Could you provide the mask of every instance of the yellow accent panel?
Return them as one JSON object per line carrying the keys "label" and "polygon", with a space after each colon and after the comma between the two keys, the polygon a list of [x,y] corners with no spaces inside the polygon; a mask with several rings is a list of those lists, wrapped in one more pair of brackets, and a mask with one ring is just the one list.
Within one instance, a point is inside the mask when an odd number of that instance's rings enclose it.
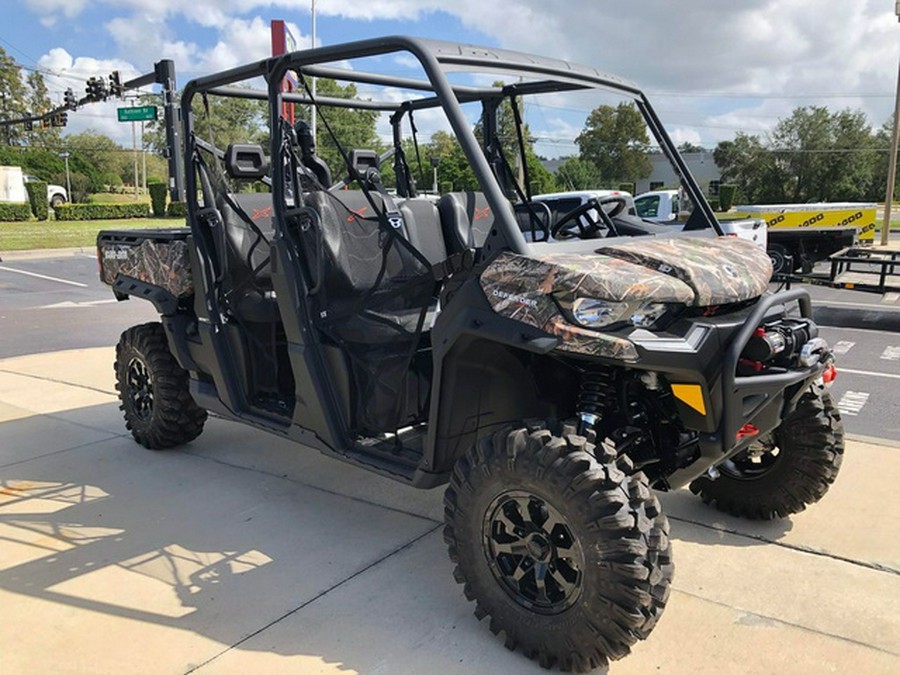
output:
{"label": "yellow accent panel", "polygon": [[671,385],[674,396],[689,406],[697,411],[702,415],[706,416],[706,409],[702,387],[696,384],[673,384]]}

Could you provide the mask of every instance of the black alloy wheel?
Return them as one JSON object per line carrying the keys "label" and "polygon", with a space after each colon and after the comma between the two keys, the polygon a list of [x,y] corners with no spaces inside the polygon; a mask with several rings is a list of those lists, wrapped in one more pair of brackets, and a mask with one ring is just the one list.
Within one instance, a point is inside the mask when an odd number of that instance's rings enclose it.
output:
{"label": "black alloy wheel", "polygon": [[557,614],[567,609],[578,600],[582,587],[582,573],[585,563],[581,546],[559,511],[537,496],[523,490],[513,490],[499,495],[487,510],[483,525],[485,551],[489,553],[488,563],[495,577],[517,603],[528,609],[544,614]]}

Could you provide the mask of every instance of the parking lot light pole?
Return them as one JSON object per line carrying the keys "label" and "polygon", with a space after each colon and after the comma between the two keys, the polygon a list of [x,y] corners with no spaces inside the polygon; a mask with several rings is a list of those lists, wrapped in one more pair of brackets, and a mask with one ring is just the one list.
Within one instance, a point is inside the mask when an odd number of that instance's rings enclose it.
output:
{"label": "parking lot light pole", "polygon": [[[885,209],[881,235],[881,245],[887,245],[889,241],[891,220],[891,213],[895,187],[898,149],[900,149],[900,65],[898,65],[898,77],[892,139],[888,170],[888,180],[886,194]],[[900,22],[900,0],[897,0],[895,9]]]}
{"label": "parking lot light pole", "polygon": [[64,160],[66,181],[67,199],[71,204],[72,198],[70,178],[69,161],[70,153],[67,151],[63,151],[58,155]]}

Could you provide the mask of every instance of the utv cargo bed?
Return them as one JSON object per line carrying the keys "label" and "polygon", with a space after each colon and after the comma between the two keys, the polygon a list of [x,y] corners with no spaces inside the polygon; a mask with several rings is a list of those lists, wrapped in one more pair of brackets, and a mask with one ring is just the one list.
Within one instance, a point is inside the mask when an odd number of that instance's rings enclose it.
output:
{"label": "utv cargo bed", "polygon": [[170,229],[122,230],[106,230],[98,233],[97,244],[101,281],[113,287],[121,295],[147,295],[153,292],[154,288],[163,290],[177,300],[194,294],[187,239],[190,234],[190,228],[168,228]]}

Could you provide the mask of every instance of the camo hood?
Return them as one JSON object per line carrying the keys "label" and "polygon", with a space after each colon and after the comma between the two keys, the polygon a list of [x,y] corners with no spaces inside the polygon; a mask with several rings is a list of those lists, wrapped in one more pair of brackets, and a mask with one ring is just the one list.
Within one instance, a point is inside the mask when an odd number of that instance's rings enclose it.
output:
{"label": "camo hood", "polygon": [[502,252],[481,273],[480,284],[495,312],[563,338],[560,350],[627,360],[637,359],[635,348],[628,340],[577,326],[566,320],[554,298],[564,303],[583,297],[622,302],[658,302],[700,307],[741,301],[761,296],[766,290],[772,270],[767,253],[754,244],[733,238],[720,237],[715,239],[644,239],[602,247],[593,255],[562,253],[531,257]]}
{"label": "camo hood", "polygon": [[734,237],[718,237],[714,239],[683,238],[634,240],[599,248],[596,253],[630,262],[680,280],[689,286],[694,294],[694,301],[686,304],[702,307],[737,302],[758,297],[766,291],[772,274],[772,265],[767,253],[754,243]]}
{"label": "camo hood", "polygon": [[755,244],[731,237],[720,237],[715,239],[672,238],[668,239],[642,239],[601,247],[592,255],[573,253],[551,254],[533,257],[504,253],[491,262],[482,274],[481,283],[491,301],[512,295],[532,299],[553,294],[565,300],[587,297],[616,301],[651,301],[701,307],[742,301],[758,297],[766,291],[773,270],[768,255]]}

